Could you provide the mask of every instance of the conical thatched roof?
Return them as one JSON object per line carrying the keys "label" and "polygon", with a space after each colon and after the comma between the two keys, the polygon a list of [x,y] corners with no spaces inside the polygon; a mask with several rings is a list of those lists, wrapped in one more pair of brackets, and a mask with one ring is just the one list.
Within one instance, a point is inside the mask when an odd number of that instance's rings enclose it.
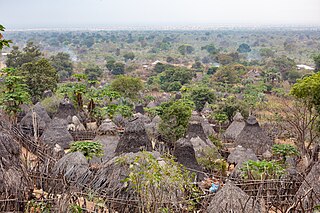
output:
{"label": "conical thatched roof", "polygon": [[227,162],[230,163],[236,164],[240,164],[246,161],[251,160],[257,161],[258,159],[254,152],[250,149],[247,149],[241,146],[237,146],[230,154],[227,159]]}
{"label": "conical thatched roof", "polygon": [[75,152],[73,153],[69,153],[57,161],[53,169],[53,174],[57,176],[59,175],[63,175],[69,183],[74,184],[79,184],[79,186],[86,184],[91,173],[89,169],[89,165],[87,160],[84,155],[80,152]]}
{"label": "conical thatched roof", "polygon": [[149,137],[156,138],[159,136],[159,125],[161,121],[160,115],[159,117],[158,115],[156,116],[152,119],[151,123],[145,124],[146,131]]}
{"label": "conical thatched roof", "polygon": [[249,148],[253,150],[254,151],[256,155],[261,155],[268,150],[270,150],[273,144],[273,141],[262,129],[254,116],[249,116],[249,118],[247,119],[245,127],[243,129],[240,134],[236,137],[235,141],[236,145],[240,145],[245,148]]}
{"label": "conical thatched roof", "polygon": [[202,127],[207,138],[210,136],[215,135],[216,133],[215,131],[207,119],[204,118],[202,124],[201,122],[202,126]]}
{"label": "conical thatched roof", "polygon": [[242,116],[239,112],[237,112],[233,119],[233,121],[230,125],[226,130],[224,134],[224,139],[227,141],[234,141],[236,138],[241,132],[245,126],[245,122],[243,117]]}
{"label": "conical thatched roof", "polygon": [[261,211],[260,205],[258,203],[254,203],[252,199],[244,192],[241,189],[230,182],[227,182],[216,194],[212,199],[212,200],[209,205],[206,212],[211,213],[222,213],[226,212],[241,213],[260,213]]}
{"label": "conical thatched roof", "polygon": [[121,115],[119,114],[118,114],[114,116],[112,120],[118,127],[125,127],[128,122],[128,120]]}
{"label": "conical thatched roof", "polygon": [[56,118],[54,118],[49,124],[45,131],[44,132],[41,137],[41,140],[45,143],[53,145],[58,144],[63,148],[65,149],[69,148],[69,145],[72,141],[73,143],[73,138],[71,134],[68,132],[67,127],[67,121],[62,119]]}
{"label": "conical thatched roof", "polygon": [[312,168],[308,175],[306,177],[296,194],[296,199],[298,200],[302,199],[300,205],[302,205],[303,209],[311,209],[318,205],[320,205],[320,162],[317,162]]}
{"label": "conical thatched roof", "polygon": [[[197,157],[203,157],[205,154],[205,150],[211,149],[218,150],[212,143],[212,142],[208,140],[204,141],[199,137],[194,137],[196,138],[190,138],[190,141],[195,151],[196,158]],[[217,156],[218,158],[221,157],[217,150]]]}
{"label": "conical thatched roof", "polygon": [[137,113],[132,116],[135,118],[139,118],[146,124],[151,122],[151,119],[146,115],[139,113]]}
{"label": "conical thatched roof", "polygon": [[65,98],[60,102],[58,110],[55,116],[56,117],[65,119],[65,118],[69,116],[71,117],[77,114],[76,110],[71,100],[68,99],[70,98]]}
{"label": "conical thatched roof", "polygon": [[201,171],[201,168],[198,163],[196,159],[195,151],[193,146],[190,140],[186,138],[180,138],[175,144],[175,146],[173,154],[176,158],[178,162],[186,167],[194,170]]}
{"label": "conical thatched roof", "polygon": [[40,134],[40,136],[46,127],[51,121],[51,119],[46,111],[42,105],[38,102],[22,119],[20,123],[20,126],[23,131],[28,134],[33,134],[33,119],[34,117],[37,125],[37,128]]}
{"label": "conical thatched roof", "polygon": [[154,101],[150,101],[147,106],[147,108],[152,108],[157,106],[156,102]]}
{"label": "conical thatched roof", "polygon": [[187,136],[190,138],[196,137],[200,137],[201,139],[205,141],[207,138],[206,134],[205,133],[204,129],[202,125],[203,122],[204,124],[204,118],[201,117],[198,113],[199,112],[193,111],[191,117],[189,121],[188,129],[187,130]]}
{"label": "conical thatched roof", "polygon": [[116,149],[116,153],[120,154],[121,153],[137,152],[143,150],[151,151],[152,150],[152,146],[151,141],[150,141],[146,132],[144,124],[142,120],[138,118],[131,121],[126,125],[125,130],[123,134],[120,139],[120,140]]}
{"label": "conical thatched roof", "polygon": [[135,112],[138,113],[144,114],[145,113],[144,108],[142,104],[139,104],[135,106]]}
{"label": "conical thatched roof", "polygon": [[94,140],[100,142],[103,146],[103,150],[104,152],[102,157],[101,158],[93,157],[93,159],[89,162],[102,162],[107,161],[111,159],[116,155],[115,151],[119,142],[120,138],[118,134],[116,125],[110,120],[108,119],[102,123],[98,129],[97,133],[98,133]]}
{"label": "conical thatched roof", "polygon": [[202,108],[201,115],[208,117],[206,116],[208,116],[212,114],[213,112],[211,108],[208,103],[209,102],[206,102],[203,109]]}
{"label": "conical thatched roof", "polygon": [[29,193],[32,188],[31,181],[27,175],[27,172],[20,158],[20,147],[18,143],[9,134],[5,133],[3,129],[0,126],[0,199],[15,198],[21,199],[25,199]]}

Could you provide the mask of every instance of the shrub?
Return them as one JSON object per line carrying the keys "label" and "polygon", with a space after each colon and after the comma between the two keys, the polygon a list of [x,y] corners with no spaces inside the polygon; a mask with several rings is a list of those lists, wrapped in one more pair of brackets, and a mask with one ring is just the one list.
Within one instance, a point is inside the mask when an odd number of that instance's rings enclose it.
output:
{"label": "shrub", "polygon": [[273,160],[271,161],[265,161],[267,160],[260,161],[256,161],[250,160],[248,161],[243,163],[241,168],[240,168],[242,177],[246,179],[264,180],[267,179],[277,179],[281,177],[285,172],[284,167],[279,163]]}
{"label": "shrub", "polygon": [[76,151],[82,152],[84,156],[88,159],[92,159],[94,156],[99,157],[103,156],[103,147],[101,143],[92,141],[76,141],[71,144],[70,151],[73,152],[78,152]]}

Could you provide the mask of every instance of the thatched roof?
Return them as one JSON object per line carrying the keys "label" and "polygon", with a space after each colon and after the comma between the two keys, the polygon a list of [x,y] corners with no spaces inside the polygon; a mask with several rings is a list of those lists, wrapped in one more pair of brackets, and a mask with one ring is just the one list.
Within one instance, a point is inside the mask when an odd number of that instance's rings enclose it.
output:
{"label": "thatched roof", "polygon": [[107,120],[104,120],[97,130],[97,134],[100,135],[107,135],[111,136],[112,135],[116,135],[118,134],[117,130],[117,126],[109,119],[105,119]]}
{"label": "thatched roof", "polygon": [[53,169],[53,174],[57,176],[62,175],[64,176],[69,183],[78,185],[80,186],[86,183],[89,179],[89,177],[91,173],[89,169],[89,165],[87,160],[84,155],[80,152],[75,152],[73,153],[69,153],[57,161]]}
{"label": "thatched roof", "polygon": [[146,124],[151,122],[151,119],[146,115],[139,113],[137,113],[132,116],[135,118],[139,118]]}
{"label": "thatched roof", "polygon": [[145,124],[146,131],[149,137],[157,138],[159,135],[159,125],[161,121],[160,115],[159,117],[158,115],[156,116],[152,119],[151,123]]}
{"label": "thatched roof", "polygon": [[224,134],[224,139],[228,141],[234,141],[236,138],[241,132],[245,126],[245,122],[243,117],[242,116],[239,112],[237,112],[233,119],[233,121],[230,125],[226,130]]}
{"label": "thatched roof", "polygon": [[209,102],[206,102],[203,109],[202,108],[201,115],[207,116],[206,117],[212,114],[213,112],[211,108],[208,103]]}
{"label": "thatched roof", "polygon": [[42,105],[38,102],[22,119],[20,123],[20,126],[25,133],[29,134],[33,134],[33,118],[35,118],[37,125],[38,130],[40,134],[40,136],[46,127],[51,121],[51,119],[46,111]]}
{"label": "thatched roof", "polygon": [[197,113],[199,112],[193,111],[191,117],[189,121],[188,129],[187,130],[187,136],[190,138],[196,137],[200,137],[201,139],[205,141],[207,138],[203,127],[202,124],[203,123],[205,122],[203,117],[202,117]]}
{"label": "thatched roof", "polygon": [[45,131],[43,133],[41,137],[41,140],[45,143],[53,145],[58,144],[63,148],[65,149],[69,148],[69,145],[72,141],[73,143],[73,138],[71,134],[68,132],[67,127],[67,121],[62,119],[56,118],[54,118],[49,124]]}
{"label": "thatched roof", "polygon": [[215,131],[209,122],[206,118],[204,118],[202,124],[201,122],[202,126],[202,127],[207,138],[210,136],[215,135],[216,133]]}
{"label": "thatched roof", "polygon": [[320,205],[320,162],[317,162],[312,168],[308,175],[306,177],[296,194],[296,199],[298,200],[302,198],[302,202],[299,204],[305,209],[311,209],[317,205]]}
{"label": "thatched roof", "polygon": [[247,119],[245,127],[243,129],[240,134],[236,137],[235,141],[236,145],[240,145],[245,148],[250,148],[254,151],[256,155],[261,155],[268,150],[270,150],[273,144],[273,140],[267,135],[259,125],[259,124],[254,116],[249,116],[249,118]]}
{"label": "thatched roof", "polygon": [[150,141],[146,132],[144,124],[142,120],[138,118],[131,121],[126,125],[124,132],[120,139],[120,140],[116,149],[117,154],[123,153],[136,152],[144,150],[148,151],[152,151],[152,146],[151,141]]}
{"label": "thatched roof", "polygon": [[152,108],[157,106],[156,102],[154,101],[150,101],[147,106],[147,108]]}
{"label": "thatched roof", "polygon": [[[199,137],[194,137],[196,138],[191,138],[189,139],[195,151],[196,158],[197,157],[203,157],[205,154],[205,150],[212,149],[218,150],[212,143],[211,141],[207,140],[205,141],[203,140]],[[217,157],[222,157],[218,154],[220,153],[217,153]]]}
{"label": "thatched roof", "polygon": [[206,212],[211,213],[222,213],[226,212],[241,213],[259,213],[261,212],[261,208],[259,204],[254,202],[249,196],[238,187],[233,184],[234,183],[228,182],[216,193],[216,194],[212,199],[212,200],[209,205]]}
{"label": "thatched roof", "polygon": [[128,122],[128,120],[121,115],[119,114],[116,115],[115,114],[112,120],[118,127],[125,127]]}
{"label": "thatched roof", "polygon": [[144,113],[144,108],[142,104],[139,104],[135,106],[135,112],[138,113],[144,114],[145,112]]}
{"label": "thatched roof", "polygon": [[227,162],[230,163],[236,164],[240,164],[246,161],[251,160],[257,161],[258,159],[254,152],[250,149],[247,149],[241,146],[237,146],[230,154],[227,159]]}
{"label": "thatched roof", "polygon": [[55,117],[62,118],[64,119],[69,116],[71,117],[77,114],[76,110],[72,102],[69,98],[65,98],[60,102],[59,107],[57,113],[56,112]]}
{"label": "thatched roof", "polygon": [[5,133],[3,129],[0,129],[0,189],[0,199],[13,198],[25,199],[28,194],[32,188],[31,180],[29,178],[26,170],[20,158],[20,147],[18,143],[9,134]]}
{"label": "thatched roof", "polygon": [[180,138],[175,144],[173,155],[176,157],[177,161],[178,162],[186,167],[191,169],[194,170],[201,171],[201,168],[198,163],[196,159],[195,151],[190,139],[184,138]]}

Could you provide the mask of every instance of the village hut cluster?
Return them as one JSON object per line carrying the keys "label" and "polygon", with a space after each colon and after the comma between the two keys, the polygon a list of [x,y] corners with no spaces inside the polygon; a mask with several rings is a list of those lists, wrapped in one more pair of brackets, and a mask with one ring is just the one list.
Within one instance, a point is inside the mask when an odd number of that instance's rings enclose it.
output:
{"label": "village hut cluster", "polygon": [[[196,176],[195,183],[208,182],[207,187],[202,188],[202,196],[209,198],[204,212],[264,212],[272,203],[268,203],[264,196],[259,197],[259,193],[248,193],[248,189],[240,180],[241,173],[240,169],[243,163],[249,160],[257,161],[270,157],[273,141],[260,126],[257,119],[252,115],[245,119],[239,112],[234,116],[233,121],[223,133],[216,133],[215,125],[208,121],[211,110],[207,103],[201,113],[193,111],[185,137],[179,139],[170,150],[161,139],[159,131],[160,116],[150,117],[145,114],[144,106],[136,106],[136,113],[130,120],[116,114],[112,119],[106,118],[99,124],[86,121],[81,114],[78,114],[71,102],[65,99],[59,105],[58,112],[50,117],[44,108],[38,103],[26,111],[23,117],[16,127],[1,125],[0,140],[0,151],[1,155],[0,164],[0,199],[14,198],[20,200],[31,199],[34,195],[34,187],[41,185],[37,178],[35,183],[33,174],[40,174],[50,182],[47,188],[41,188],[49,194],[51,183],[58,179],[63,180],[52,189],[50,193],[63,194],[67,192],[80,193],[92,193],[98,197],[105,198],[108,208],[120,212],[137,212],[134,201],[137,200],[137,194],[131,186],[124,184],[123,180],[130,174],[130,168],[139,154],[145,152],[153,156],[159,163],[163,163],[162,156],[167,150],[174,156],[176,161],[181,164],[190,172]],[[307,209],[319,202],[319,190],[320,172],[319,163],[316,163],[297,190],[296,196],[290,198],[292,206]],[[199,158],[206,156],[206,150],[216,150],[219,157],[223,158],[209,137],[222,135],[226,156],[224,160],[229,164],[228,176],[222,177],[214,176],[206,172],[198,162]],[[82,152],[67,152],[74,141],[87,140],[101,143],[104,155],[88,159]],[[25,164],[20,157],[22,151],[29,153],[33,160],[41,156],[30,170],[30,164]],[[168,193],[166,202],[176,203],[179,199],[179,193],[174,194]],[[36,152],[25,145],[29,143],[30,146],[49,147],[51,151]],[[209,188],[212,184],[211,179],[218,181],[219,188],[211,193]],[[7,204],[0,210],[16,208]],[[157,102],[151,101],[146,107],[156,106]],[[22,134],[15,134],[15,130]],[[50,164],[47,159],[51,159]],[[80,134],[84,135],[81,139]],[[90,137],[86,134],[90,133]]]}

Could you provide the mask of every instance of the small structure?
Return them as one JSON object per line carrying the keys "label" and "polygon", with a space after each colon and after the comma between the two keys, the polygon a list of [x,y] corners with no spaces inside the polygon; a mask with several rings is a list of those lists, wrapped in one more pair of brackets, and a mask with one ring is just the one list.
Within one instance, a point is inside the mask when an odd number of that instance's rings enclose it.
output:
{"label": "small structure", "polygon": [[203,109],[202,108],[201,115],[206,117],[210,116],[213,112],[211,108],[208,103],[209,102],[206,102]]}
{"label": "small structure", "polygon": [[237,146],[230,154],[227,159],[227,162],[231,164],[235,164],[236,165],[241,164],[246,161],[251,160],[257,161],[258,159],[254,152],[249,148],[247,149],[241,146]]}
{"label": "small structure", "polygon": [[237,112],[235,116],[233,117],[233,121],[230,125],[226,130],[223,136],[224,136],[224,140],[227,141],[233,142],[236,138],[241,132],[245,126],[245,122],[243,117],[240,112]]}
{"label": "small structure", "polygon": [[68,132],[67,121],[62,119],[56,118],[54,118],[49,124],[45,131],[43,133],[40,139],[45,143],[54,146],[56,144],[60,145],[63,149],[65,149],[69,148],[70,143],[73,142],[73,138],[71,134]]}
{"label": "small structure", "polygon": [[23,131],[25,134],[34,135],[34,130],[38,131],[37,132],[38,137],[39,136],[42,134],[46,127],[51,121],[51,119],[46,111],[42,105],[38,102],[22,119],[20,122],[20,127]]}
{"label": "small structure", "polygon": [[161,121],[160,115],[159,117],[158,115],[154,117],[150,123],[145,124],[146,131],[149,137],[156,138],[158,138],[159,134],[159,125]]}
{"label": "small structure", "polygon": [[150,151],[152,150],[152,146],[151,141],[150,141],[146,132],[144,124],[142,120],[138,118],[135,119],[131,121],[129,121],[125,128],[123,135],[122,135],[115,151],[116,151],[117,154],[133,152],[138,152],[143,150]]}
{"label": "small structure", "polygon": [[122,116],[123,115],[118,114],[116,116],[115,114],[112,120],[118,127],[125,127],[128,122],[129,121]]}
{"label": "small structure", "polygon": [[135,107],[135,111],[136,113],[140,113],[144,115],[145,111],[144,113],[144,108],[142,104],[137,104]]}
{"label": "small structure", "polygon": [[259,213],[261,212],[261,208],[259,204],[254,202],[253,199],[244,192],[238,187],[236,186],[231,182],[227,182],[216,194],[212,199],[212,200],[209,205],[206,212],[211,213],[222,213],[226,212],[241,213],[247,212],[254,213]]}
{"label": "small structure", "polygon": [[199,137],[204,141],[208,140],[206,135],[202,124],[204,123],[204,118],[201,117],[198,113],[199,112],[193,111],[191,117],[189,121],[189,124],[187,132],[187,137],[190,138],[194,138]]}
{"label": "small structure", "polygon": [[273,144],[273,140],[265,133],[261,127],[260,127],[258,122],[254,116],[249,116],[249,117],[246,122],[245,126],[241,132],[236,138],[235,141],[236,145],[240,145],[245,148],[249,148],[253,150],[256,155],[261,155],[267,151],[270,150]]}
{"label": "small structure", "polygon": [[147,106],[147,108],[152,108],[157,106],[156,102],[154,101],[150,101]]}
{"label": "small structure", "polygon": [[110,119],[107,119],[103,121],[103,122],[99,127],[97,131],[97,135],[94,139],[94,141],[98,141],[99,142],[103,145],[103,150],[104,152],[102,157],[101,158],[93,157],[93,158],[90,162],[101,162],[107,161],[111,159],[116,155],[115,151],[118,145],[120,138],[118,134],[117,127]]}
{"label": "small structure", "polygon": [[75,108],[71,100],[67,97],[66,97],[60,102],[58,110],[55,116],[56,117],[65,119],[66,118],[69,116],[72,117],[76,115],[77,113]]}
{"label": "small structure", "polygon": [[151,120],[147,115],[139,113],[137,113],[133,115],[134,118],[138,118],[142,120],[144,124],[147,124],[151,122]]}

